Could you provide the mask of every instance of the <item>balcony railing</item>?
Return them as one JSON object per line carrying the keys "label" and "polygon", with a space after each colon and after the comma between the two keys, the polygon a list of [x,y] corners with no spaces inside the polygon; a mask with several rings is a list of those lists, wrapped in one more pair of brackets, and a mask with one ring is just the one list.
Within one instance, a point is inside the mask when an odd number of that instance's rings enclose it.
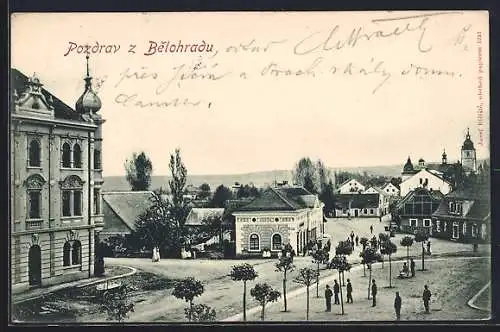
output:
{"label": "balcony railing", "polygon": [[39,229],[43,227],[43,219],[27,219],[26,222],[26,229],[28,230],[35,229]]}

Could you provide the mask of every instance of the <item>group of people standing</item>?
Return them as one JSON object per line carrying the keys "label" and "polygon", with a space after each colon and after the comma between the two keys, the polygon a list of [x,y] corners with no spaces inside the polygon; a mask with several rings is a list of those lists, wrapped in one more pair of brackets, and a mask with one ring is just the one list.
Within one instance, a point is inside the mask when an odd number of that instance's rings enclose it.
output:
{"label": "group of people standing", "polygon": [[351,246],[354,250],[354,246],[358,246],[359,244],[359,236],[357,235],[355,235],[354,231],[351,231],[351,232],[347,238],[347,240],[346,241],[351,244]]}
{"label": "group of people standing", "polygon": [[[331,312],[331,302],[333,296],[334,298],[334,304],[339,306],[340,302],[339,300],[340,286],[336,279],[334,281],[333,292],[329,285],[326,285],[325,293],[326,307],[326,312]],[[425,313],[430,313],[430,300],[432,295],[427,285],[425,285],[422,297],[423,302],[425,310]],[[401,314],[402,303],[402,299],[399,292],[395,292],[394,307],[396,315],[396,320],[400,320]],[[378,288],[375,279],[372,279],[371,288],[372,303],[372,307],[375,307],[377,303],[377,298]],[[347,279],[346,290],[346,303],[353,303],[353,299],[352,295],[353,289],[350,279]]]}
{"label": "group of people standing", "polygon": [[[340,290],[340,286],[336,279],[335,281],[334,279],[333,293],[329,285],[326,285],[325,293],[326,305],[326,312],[331,312],[331,299],[333,295],[334,297],[334,302],[335,306],[340,304],[339,296]],[[350,280],[348,277],[346,287],[346,303],[353,303],[352,291],[353,291],[352,285]]]}

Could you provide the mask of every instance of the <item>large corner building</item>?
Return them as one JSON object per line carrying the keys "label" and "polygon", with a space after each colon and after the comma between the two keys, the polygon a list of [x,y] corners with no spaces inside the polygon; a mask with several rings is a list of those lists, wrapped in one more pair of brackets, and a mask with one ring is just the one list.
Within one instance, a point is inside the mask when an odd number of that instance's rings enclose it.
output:
{"label": "large corner building", "polygon": [[10,242],[11,254],[10,274],[13,294],[34,287],[50,285],[94,276],[94,266],[98,274],[102,269],[103,264],[95,265],[95,249],[98,238],[97,233],[103,228],[103,216],[101,212],[101,188],[103,183],[101,158],[102,152],[102,126],[104,122],[99,113],[101,102],[93,90],[89,73],[87,56],[87,74],[85,78],[85,88],[74,109],[46,90],[36,75],[28,77],[16,69],[11,69],[10,166],[10,188],[11,192],[10,211]]}

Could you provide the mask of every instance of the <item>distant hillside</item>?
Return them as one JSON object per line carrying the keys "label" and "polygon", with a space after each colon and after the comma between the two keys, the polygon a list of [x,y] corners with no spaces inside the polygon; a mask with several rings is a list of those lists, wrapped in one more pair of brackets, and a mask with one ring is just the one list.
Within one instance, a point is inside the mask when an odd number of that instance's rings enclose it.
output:
{"label": "distant hillside", "polygon": [[[218,186],[222,184],[229,187],[236,182],[247,184],[253,183],[256,187],[265,187],[271,184],[275,181],[287,181],[292,182],[292,170],[275,170],[271,171],[254,172],[241,174],[213,175],[188,175],[187,183],[197,186],[207,182],[213,190]],[[402,165],[391,165],[389,166],[359,167],[343,168],[332,168],[331,171],[338,171],[342,170],[354,173],[361,173],[366,172],[371,175],[378,175],[394,177],[400,176]],[[109,176],[104,178],[105,181],[103,187],[103,191],[125,191],[130,190],[130,185],[126,180],[125,176]],[[155,189],[161,187],[168,188],[168,184],[169,176],[156,175],[152,177],[151,189]]]}

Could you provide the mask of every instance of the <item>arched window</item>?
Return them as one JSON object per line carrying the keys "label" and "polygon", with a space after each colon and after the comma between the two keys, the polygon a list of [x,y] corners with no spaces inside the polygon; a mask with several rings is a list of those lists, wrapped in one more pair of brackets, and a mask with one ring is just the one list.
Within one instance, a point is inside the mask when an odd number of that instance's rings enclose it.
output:
{"label": "arched window", "polygon": [[44,178],[39,174],[33,174],[26,179],[25,184],[27,188],[27,217],[30,219],[37,219],[41,218],[42,201],[42,197],[41,192],[46,182]]}
{"label": "arched window", "polygon": [[66,168],[70,168],[71,166],[71,149],[69,144],[68,143],[64,143],[62,147],[62,167]]}
{"label": "arched window", "polygon": [[260,245],[259,236],[256,234],[251,234],[249,240],[249,250],[253,251],[257,251],[260,250]]}
{"label": "arched window", "polygon": [[99,215],[101,213],[100,204],[100,190],[96,188],[94,188],[94,213],[95,215]]}
{"label": "arched window", "polygon": [[63,250],[63,266],[70,266],[71,264],[71,244],[68,242],[67,241],[64,245]]}
{"label": "arched window", "polygon": [[98,149],[94,149],[94,169],[97,170],[101,169],[101,151]]}
{"label": "arched window", "polygon": [[76,216],[81,216],[82,214],[82,191],[80,190],[74,190],[73,193],[73,204],[74,202],[73,211],[73,215]]}
{"label": "arched window", "polygon": [[272,237],[272,250],[280,250],[282,247],[282,238],[280,234],[274,234]]}
{"label": "arched window", "polygon": [[81,149],[79,144],[75,144],[73,148],[73,162],[74,168],[81,168],[82,166]]}
{"label": "arched window", "polygon": [[80,241],[74,241],[72,249],[72,265],[80,265],[81,263],[81,245]]}
{"label": "arched window", "polygon": [[28,192],[29,214],[29,219],[37,219],[41,218],[41,194],[40,190],[29,190]]}
{"label": "arched window", "polygon": [[41,163],[40,148],[40,143],[35,139],[30,142],[29,147],[29,166],[34,167],[40,167]]}

